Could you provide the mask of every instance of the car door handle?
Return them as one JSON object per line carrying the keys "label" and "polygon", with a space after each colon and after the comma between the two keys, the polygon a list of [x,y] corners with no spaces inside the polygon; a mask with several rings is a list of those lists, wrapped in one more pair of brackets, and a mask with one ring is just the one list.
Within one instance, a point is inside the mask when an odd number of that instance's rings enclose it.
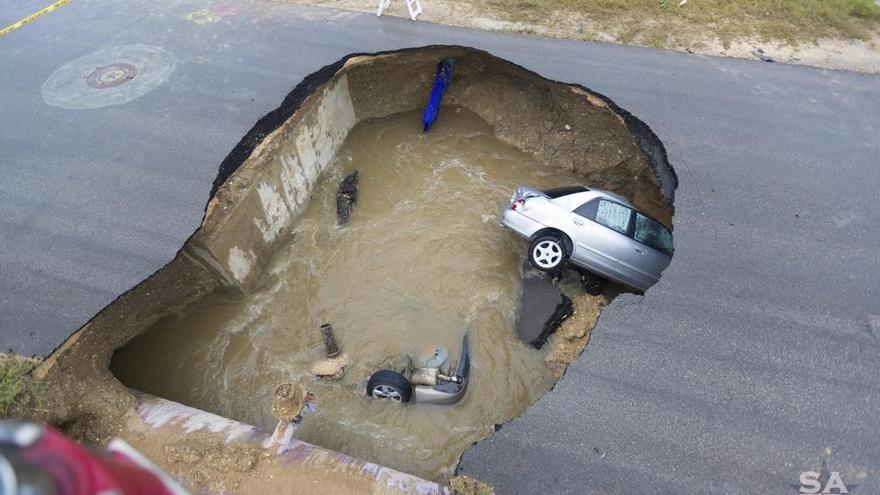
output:
{"label": "car door handle", "polygon": [[573,219],[573,223],[578,226],[582,226],[584,225],[583,222],[575,219]]}
{"label": "car door handle", "polygon": [[640,254],[646,254],[646,250],[636,247],[635,246],[635,251]]}

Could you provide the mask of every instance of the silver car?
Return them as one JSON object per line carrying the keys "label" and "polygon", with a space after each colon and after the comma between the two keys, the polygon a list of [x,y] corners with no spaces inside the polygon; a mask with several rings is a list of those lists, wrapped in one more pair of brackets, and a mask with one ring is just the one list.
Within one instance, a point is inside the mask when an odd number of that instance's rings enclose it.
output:
{"label": "silver car", "polygon": [[448,405],[458,403],[463,397],[467,389],[471,367],[468,337],[467,332],[463,338],[461,356],[458,363],[454,368],[450,367],[448,372],[438,367],[407,368],[402,370],[384,369],[377,371],[369,378],[366,390],[367,395],[375,398],[396,400],[404,403],[412,401],[419,403],[430,404]]}
{"label": "silver car", "polygon": [[622,196],[607,191],[577,186],[544,191],[520,185],[502,213],[502,225],[530,240],[529,259],[532,265],[539,270],[547,272],[558,270],[567,260],[595,274],[641,291],[646,290],[658,281],[663,270],[669,265],[673,252],[672,233],[659,222],[639,211]]}

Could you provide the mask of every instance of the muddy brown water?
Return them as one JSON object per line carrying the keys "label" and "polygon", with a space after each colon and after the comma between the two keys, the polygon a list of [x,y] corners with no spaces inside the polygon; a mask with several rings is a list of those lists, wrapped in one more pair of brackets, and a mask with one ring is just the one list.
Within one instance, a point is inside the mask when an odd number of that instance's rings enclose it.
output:
{"label": "muddy brown water", "polygon": [[[494,426],[519,415],[553,385],[553,375],[545,363],[545,353],[520,342],[513,327],[526,243],[498,226],[498,213],[518,183],[550,188],[579,182],[573,174],[550,167],[493,136],[493,130],[479,116],[463,108],[445,107],[430,134],[422,134],[418,111],[362,123],[353,128],[326,177],[318,185],[309,206],[297,221],[292,242],[275,256],[268,280],[262,289],[248,297],[217,291],[156,326],[113,355],[112,371],[128,386],[271,430],[275,425],[270,413],[273,388],[279,383],[302,381],[316,396],[316,412],[307,414],[296,435],[302,440],[428,478],[441,479],[451,473],[464,449],[492,433]],[[448,349],[451,361],[457,361],[463,332],[470,334],[473,367],[468,392],[460,403],[450,406],[406,404],[367,398],[363,390],[367,377],[390,359],[403,354],[426,360],[437,345]],[[331,322],[343,349],[353,361],[345,377],[337,382],[310,377],[309,368],[323,353],[319,325]],[[336,227],[335,194],[340,179],[354,169],[361,171],[358,203],[347,226]]]}

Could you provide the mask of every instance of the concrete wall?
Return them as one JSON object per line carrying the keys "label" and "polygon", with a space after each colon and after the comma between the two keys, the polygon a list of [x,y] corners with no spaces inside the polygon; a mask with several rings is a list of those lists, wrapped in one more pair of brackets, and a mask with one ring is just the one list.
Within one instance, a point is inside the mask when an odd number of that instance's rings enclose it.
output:
{"label": "concrete wall", "polygon": [[259,285],[269,261],[279,246],[290,239],[292,222],[307,204],[314,186],[325,171],[356,121],[346,74],[341,74],[307,99],[297,114],[265,138],[238,170],[220,189],[209,205],[202,226],[185,247],[186,251],[212,269],[222,283],[248,293]]}
{"label": "concrete wall", "polygon": [[[424,480],[402,472],[335,452],[292,438],[297,425],[290,425],[282,441],[252,426],[163,399],[135,392],[137,416],[131,419],[129,428],[138,434],[128,434],[130,443],[194,493],[230,493],[257,494],[265,493],[328,494],[449,495],[450,490],[433,482]],[[219,479],[192,475],[193,471],[210,472],[218,467],[226,471]]]}

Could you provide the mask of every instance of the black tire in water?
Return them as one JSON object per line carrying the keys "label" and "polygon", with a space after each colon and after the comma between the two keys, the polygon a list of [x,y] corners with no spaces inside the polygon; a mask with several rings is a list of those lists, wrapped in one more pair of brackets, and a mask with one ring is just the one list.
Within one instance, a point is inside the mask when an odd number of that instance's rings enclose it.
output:
{"label": "black tire in water", "polygon": [[603,277],[586,271],[581,271],[580,278],[585,291],[589,294],[595,296],[600,295],[605,289],[607,282]]}
{"label": "black tire in water", "polygon": [[535,238],[531,243],[529,249],[529,260],[533,267],[541,271],[548,272],[552,272],[561,268],[563,264],[568,257],[565,242],[559,237],[551,235],[545,235]]}
{"label": "black tire in water", "polygon": [[412,396],[412,386],[405,376],[393,370],[380,370],[372,374],[367,385],[367,395],[373,397],[377,398],[394,400],[406,403],[410,401]]}

